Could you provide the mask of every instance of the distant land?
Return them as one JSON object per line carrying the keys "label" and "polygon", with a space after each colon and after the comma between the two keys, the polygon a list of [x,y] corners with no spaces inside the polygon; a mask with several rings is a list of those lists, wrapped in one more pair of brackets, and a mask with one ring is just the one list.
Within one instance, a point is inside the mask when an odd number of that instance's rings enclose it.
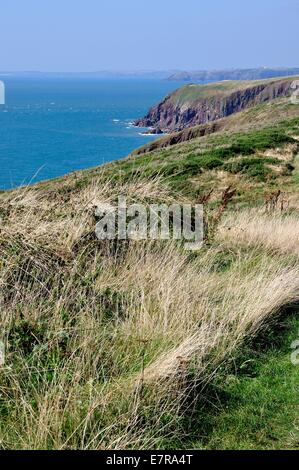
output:
{"label": "distant land", "polygon": [[189,71],[183,71],[178,69],[168,70],[102,70],[87,72],[47,72],[35,70],[30,71],[0,71],[0,78],[10,77],[13,78],[34,78],[38,79],[47,78],[64,78],[97,79],[139,79],[164,80],[197,83],[195,82],[206,83],[225,80],[254,80],[272,78],[286,76],[299,75],[299,68],[282,68],[284,67],[275,68],[259,67],[261,68],[243,69],[213,70]]}
{"label": "distant land", "polygon": [[83,72],[52,72],[30,71],[0,71],[0,78],[8,77],[15,78],[34,78],[38,79],[47,78],[64,78],[97,79],[147,79],[166,80],[171,76],[181,73],[176,70],[154,71],[149,70],[131,71],[105,71]]}
{"label": "distant land", "polygon": [[271,78],[285,76],[299,75],[299,68],[275,68],[259,67],[261,68],[243,69],[217,70],[207,71],[196,71],[190,72],[186,71],[176,72],[168,77],[168,80],[192,82],[206,82],[228,80],[254,80]]}

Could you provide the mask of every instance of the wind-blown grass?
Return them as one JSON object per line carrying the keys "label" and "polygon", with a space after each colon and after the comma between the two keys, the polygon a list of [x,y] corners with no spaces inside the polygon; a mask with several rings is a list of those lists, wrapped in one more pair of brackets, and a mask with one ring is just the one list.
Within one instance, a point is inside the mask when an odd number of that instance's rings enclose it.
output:
{"label": "wind-blown grass", "polygon": [[[158,446],[162,439],[180,432],[180,422],[188,411],[188,398],[198,383],[207,381],[214,376],[219,366],[239,348],[247,337],[255,335],[264,324],[274,318],[282,306],[299,300],[299,267],[282,256],[273,258],[258,249],[236,257],[227,270],[215,269],[219,249],[213,246],[192,258],[174,242],[130,242],[108,243],[100,242],[92,235],[94,227],[93,208],[97,202],[113,202],[122,190],[134,201],[172,200],[170,189],[160,180],[151,182],[135,181],[120,188],[108,181],[93,180],[90,185],[72,193],[65,191],[51,196],[47,191],[23,190],[5,195],[1,203],[5,214],[0,235],[1,331],[7,350],[6,363],[0,372],[0,439],[2,448],[39,449],[83,449],[144,448]],[[243,246],[242,236],[236,236],[234,244]]]}
{"label": "wind-blown grass", "polygon": [[[293,164],[297,145],[292,136],[298,123],[293,121],[288,125],[246,133],[215,136],[210,140],[178,146],[159,154],[125,161],[30,187],[0,194],[0,329],[6,352],[5,364],[0,368],[0,448],[7,449],[137,449],[167,447],[167,442],[180,442],[189,435],[184,423],[194,415],[194,396],[204,395],[207,384],[215,379],[226,364],[240,354],[244,345],[278,317],[282,308],[299,301],[298,225],[296,204],[280,213],[267,213],[264,207],[255,208],[258,193],[263,202],[265,188],[275,189],[287,181],[289,190],[297,192],[290,167],[288,175],[278,174],[275,183],[267,180],[263,183],[247,171],[251,161],[263,167]],[[214,221],[212,233],[201,251],[194,253],[185,252],[177,241],[100,241],[96,239],[94,209],[99,203],[115,203],[119,195],[125,195],[129,202],[158,203],[195,202],[207,195],[206,211]],[[231,193],[234,198],[228,211],[221,203],[225,183],[214,189],[220,167],[222,179],[234,177],[239,184]],[[239,206],[241,191],[246,194],[241,203],[247,207]],[[179,192],[181,182],[188,191]],[[223,165],[234,165],[229,172]]]}

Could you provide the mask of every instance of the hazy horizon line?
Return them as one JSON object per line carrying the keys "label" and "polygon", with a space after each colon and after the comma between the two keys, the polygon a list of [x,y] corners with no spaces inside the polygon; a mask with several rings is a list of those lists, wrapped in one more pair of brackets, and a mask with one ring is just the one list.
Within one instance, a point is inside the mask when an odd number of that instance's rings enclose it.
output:
{"label": "hazy horizon line", "polygon": [[255,70],[253,69],[285,70],[299,68],[299,66],[250,66],[246,67],[206,68],[176,68],[154,69],[156,68],[148,69],[112,69],[84,70],[69,71],[63,70],[44,70],[34,69],[10,70],[0,69],[0,74],[46,74],[99,74],[112,73],[117,74],[148,73],[189,72],[187,73],[200,72],[230,71],[239,70]]}

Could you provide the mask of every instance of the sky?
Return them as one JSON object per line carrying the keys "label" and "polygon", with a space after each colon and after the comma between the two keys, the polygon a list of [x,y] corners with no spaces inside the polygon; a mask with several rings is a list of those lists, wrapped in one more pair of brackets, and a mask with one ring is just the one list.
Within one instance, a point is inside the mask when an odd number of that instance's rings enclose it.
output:
{"label": "sky", "polygon": [[203,70],[252,67],[299,66],[297,31],[299,24],[299,0],[75,0],[0,0],[0,71],[84,72],[106,70]]}

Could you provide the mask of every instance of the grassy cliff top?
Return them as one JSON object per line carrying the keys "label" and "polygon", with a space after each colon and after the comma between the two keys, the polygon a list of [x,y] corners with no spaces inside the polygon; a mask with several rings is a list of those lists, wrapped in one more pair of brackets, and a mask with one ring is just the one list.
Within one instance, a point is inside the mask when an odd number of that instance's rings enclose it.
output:
{"label": "grassy cliff top", "polygon": [[217,98],[222,98],[236,92],[257,86],[266,84],[270,85],[279,82],[291,82],[295,80],[298,80],[299,76],[295,76],[291,77],[282,77],[270,79],[258,80],[228,80],[207,84],[190,84],[182,87],[172,93],[169,97],[170,101],[177,106],[181,106],[187,103],[189,104],[201,100],[209,100]]}

